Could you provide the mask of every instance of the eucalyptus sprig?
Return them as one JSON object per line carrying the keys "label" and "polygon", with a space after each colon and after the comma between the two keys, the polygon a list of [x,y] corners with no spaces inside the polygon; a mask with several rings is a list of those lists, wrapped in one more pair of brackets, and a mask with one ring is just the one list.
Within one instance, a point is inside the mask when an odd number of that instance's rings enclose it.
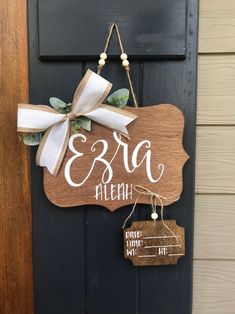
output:
{"label": "eucalyptus sprig", "polygon": [[118,108],[121,108],[125,107],[129,99],[129,90],[125,88],[123,88],[116,91],[109,96],[108,97],[106,101],[107,104]]}
{"label": "eucalyptus sprig", "polygon": [[[91,131],[91,121],[89,118],[82,116],[74,119],[71,123],[71,127],[72,133],[78,133],[79,129],[81,128],[87,131]],[[50,103],[53,108],[59,112],[65,114],[71,111],[71,103],[68,103],[68,104],[58,98],[54,97],[51,97],[49,100]]]}
{"label": "eucalyptus sprig", "polygon": [[[123,108],[127,104],[129,97],[129,89],[123,88],[118,90],[113,93],[107,98],[105,103],[111,106],[119,108]],[[71,130],[73,134],[78,133],[81,128],[87,131],[91,131],[91,120],[85,116],[81,116],[74,119],[71,123]],[[71,111],[71,103],[67,103],[56,97],[50,97],[49,102],[52,107],[57,111],[61,113],[66,114]],[[27,145],[32,146],[39,145],[42,138],[45,132],[40,132],[36,133],[25,133],[20,139]]]}

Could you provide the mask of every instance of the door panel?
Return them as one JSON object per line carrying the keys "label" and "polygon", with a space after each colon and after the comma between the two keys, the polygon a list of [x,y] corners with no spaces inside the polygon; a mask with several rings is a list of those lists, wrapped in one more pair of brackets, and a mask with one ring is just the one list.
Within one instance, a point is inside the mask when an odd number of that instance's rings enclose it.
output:
{"label": "door panel", "polygon": [[[103,43],[106,36],[106,32],[107,26],[111,21],[115,21],[121,29],[125,30],[122,34],[129,56],[142,59],[151,58],[185,58],[186,32],[186,26],[187,0],[168,0],[160,1],[148,0],[147,4],[141,0],[130,1],[122,0],[117,1],[101,0],[98,5],[95,0],[82,0],[78,1],[72,0],[38,0],[39,44],[39,54],[41,58],[46,59],[58,58],[61,59],[80,59],[95,58],[99,55],[103,48]],[[118,56],[119,50],[117,43],[114,41],[108,55],[114,56]]]}
{"label": "door panel", "polygon": [[[174,50],[169,48],[162,61],[158,60],[161,56],[157,50],[154,56],[147,57],[137,50],[138,58],[131,59],[131,74],[140,106],[169,102],[177,105],[184,113],[186,120],[184,146],[190,158],[184,169],[184,189],[181,200],[165,209],[165,218],[176,219],[178,224],[186,228],[186,257],[181,259],[177,265],[171,266],[149,267],[136,268],[123,257],[123,240],[121,227],[132,206],[127,206],[113,213],[99,206],[85,206],[73,208],[58,208],[48,201],[43,191],[43,170],[35,166],[35,148],[31,155],[33,211],[33,236],[35,295],[35,314],[60,314],[65,313],[76,314],[135,314],[187,314],[191,313],[192,285],[193,206],[194,198],[195,113],[196,67],[197,11],[197,1],[189,0],[187,4],[186,46],[186,59],[178,60]],[[72,56],[61,50],[61,42],[54,50],[41,53],[38,43],[39,38],[37,0],[30,0],[29,5],[30,57],[30,102],[48,104],[49,97],[56,96],[66,101],[70,102],[76,86],[88,67],[95,72],[98,58],[96,50],[89,54],[89,60],[79,57],[79,52]],[[105,67],[102,75],[115,84],[113,90],[122,87],[128,87],[126,76],[119,62],[115,59]],[[148,211],[145,205],[139,205],[134,218],[147,218]],[[77,10],[82,10],[81,2],[72,1]],[[66,17],[70,11],[69,2],[64,8]],[[40,43],[44,42],[45,30],[40,35]],[[130,46],[133,56],[138,48]],[[128,1],[126,7],[133,5],[133,1]],[[89,38],[89,27],[84,31]],[[119,30],[125,34],[125,26]],[[112,43],[112,52],[117,44]],[[60,5],[68,2],[59,0]],[[62,23],[58,14],[58,23]],[[46,0],[38,1],[45,4]],[[102,37],[102,43],[106,40]]]}

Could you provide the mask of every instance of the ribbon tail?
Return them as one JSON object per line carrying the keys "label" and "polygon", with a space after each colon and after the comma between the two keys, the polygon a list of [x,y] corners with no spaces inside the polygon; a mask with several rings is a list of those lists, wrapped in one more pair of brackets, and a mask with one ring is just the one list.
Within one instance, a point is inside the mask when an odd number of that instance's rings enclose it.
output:
{"label": "ribbon tail", "polygon": [[137,117],[136,115],[126,110],[117,108],[107,105],[102,104],[100,107],[92,111],[85,114],[84,115],[97,123],[114,130],[121,134],[129,139],[129,135],[128,131],[126,127],[128,125],[136,119]]}
{"label": "ribbon tail", "polygon": [[65,114],[62,114],[50,107],[45,105],[38,105],[22,104],[18,104],[17,119],[17,131],[22,132],[39,132],[43,131],[47,129],[53,125],[65,119]]}
{"label": "ribbon tail", "polygon": [[56,176],[59,170],[64,157],[66,151],[69,138],[70,129],[69,126],[69,121],[67,118],[65,121],[58,123],[54,125],[48,129],[43,137],[38,149],[36,157],[36,164],[47,168],[50,173],[54,176]]}

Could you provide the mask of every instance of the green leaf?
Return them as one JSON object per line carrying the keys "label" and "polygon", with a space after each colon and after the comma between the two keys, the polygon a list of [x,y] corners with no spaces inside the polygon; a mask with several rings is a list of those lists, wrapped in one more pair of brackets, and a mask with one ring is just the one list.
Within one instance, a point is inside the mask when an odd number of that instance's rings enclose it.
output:
{"label": "green leaf", "polygon": [[73,134],[79,133],[78,132],[80,128],[79,122],[77,120],[73,120],[72,122],[71,120],[71,129]]}
{"label": "green leaf", "polygon": [[77,121],[81,128],[82,128],[88,131],[91,131],[91,120],[89,118],[82,116],[75,119],[75,121]]}
{"label": "green leaf", "polygon": [[70,106],[66,106],[68,107],[62,108],[57,109],[57,111],[63,114],[65,114],[71,111],[69,107]]}
{"label": "green leaf", "polygon": [[24,134],[21,138],[24,144],[31,146],[39,145],[40,142],[43,136],[43,132],[38,132],[40,133],[28,133]]}
{"label": "green leaf", "polygon": [[120,89],[111,94],[107,99],[107,103],[110,105],[120,108],[123,108],[127,104],[129,97],[129,90],[125,88],[121,89]]}
{"label": "green leaf", "polygon": [[63,101],[56,97],[51,97],[50,96],[49,101],[52,107],[56,110],[58,110],[62,108],[66,108],[67,107],[67,103],[66,103]]}

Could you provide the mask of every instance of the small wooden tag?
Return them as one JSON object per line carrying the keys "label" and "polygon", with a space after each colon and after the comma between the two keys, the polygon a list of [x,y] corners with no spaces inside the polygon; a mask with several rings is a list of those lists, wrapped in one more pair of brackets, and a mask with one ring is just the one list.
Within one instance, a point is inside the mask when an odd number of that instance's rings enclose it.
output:
{"label": "small wooden tag", "polygon": [[[152,221],[137,221],[133,222],[131,228],[124,228],[124,255],[126,259],[130,259],[134,266],[168,265],[173,264],[177,264],[179,258],[185,255],[185,232],[184,228],[177,225],[175,220],[164,220],[165,226],[161,220],[156,221],[150,220]],[[175,235],[175,236],[169,231],[171,230]]]}

